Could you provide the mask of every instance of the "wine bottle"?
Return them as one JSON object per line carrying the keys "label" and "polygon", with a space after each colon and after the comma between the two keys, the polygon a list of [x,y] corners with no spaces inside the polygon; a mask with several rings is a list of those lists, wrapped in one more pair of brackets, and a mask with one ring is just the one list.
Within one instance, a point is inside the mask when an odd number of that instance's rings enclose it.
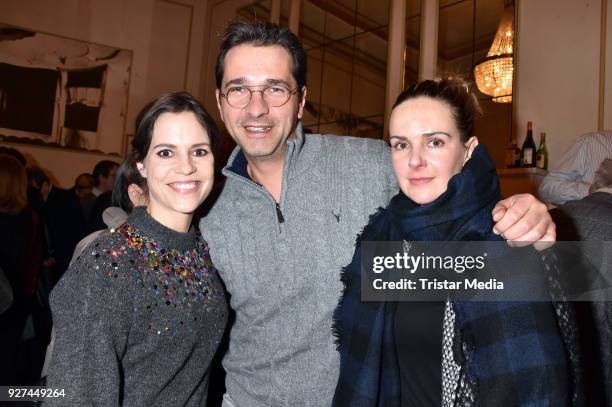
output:
{"label": "wine bottle", "polygon": [[536,163],[535,156],[536,152],[536,148],[532,133],[532,122],[529,120],[528,125],[527,135],[522,147],[521,153],[522,161],[522,167],[535,167]]}
{"label": "wine bottle", "polygon": [[540,144],[537,151],[536,158],[537,167],[542,169],[547,170],[548,166],[548,153],[546,145],[546,136],[545,132],[541,132],[541,137]]}
{"label": "wine bottle", "polygon": [[513,142],[514,152],[514,159],[515,159],[513,168],[519,168],[522,166],[522,162],[521,149],[519,148],[515,138]]}
{"label": "wine bottle", "polygon": [[509,142],[506,149],[505,164],[506,168],[512,168],[514,164],[514,155],[513,142]]}
{"label": "wine bottle", "polygon": [[521,151],[517,145],[516,139],[517,138],[513,137],[506,150],[506,158],[505,163],[507,168],[515,168],[520,167],[521,155]]}

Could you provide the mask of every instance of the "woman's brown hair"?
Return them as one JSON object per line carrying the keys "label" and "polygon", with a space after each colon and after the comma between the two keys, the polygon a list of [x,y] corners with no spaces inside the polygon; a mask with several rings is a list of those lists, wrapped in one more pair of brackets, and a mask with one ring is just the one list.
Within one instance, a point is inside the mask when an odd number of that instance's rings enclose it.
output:
{"label": "woman's brown hair", "polygon": [[27,178],[25,169],[21,163],[15,158],[11,156],[0,154],[0,212],[13,214],[21,212],[28,205],[27,196]]}
{"label": "woman's brown hair", "polygon": [[460,133],[460,137],[461,141],[465,142],[472,136],[475,116],[481,112],[479,104],[475,94],[471,91],[467,82],[459,78],[449,78],[451,77],[434,80],[425,80],[417,83],[404,90],[397,98],[393,106],[393,109],[402,103],[413,98],[424,97],[428,97],[446,103],[451,109],[457,128]]}

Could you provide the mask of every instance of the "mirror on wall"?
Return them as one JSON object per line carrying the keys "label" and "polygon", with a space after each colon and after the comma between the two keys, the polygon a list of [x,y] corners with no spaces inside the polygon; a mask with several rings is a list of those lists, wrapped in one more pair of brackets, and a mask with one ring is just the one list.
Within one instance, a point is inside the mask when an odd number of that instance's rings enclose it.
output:
{"label": "mirror on wall", "polygon": [[[345,135],[374,138],[383,138],[389,16],[389,0],[372,1],[364,0],[302,0],[298,35],[302,41],[307,54],[308,72],[308,95],[302,123],[306,132]],[[254,2],[238,11],[239,18],[267,21],[270,15],[271,0]],[[280,25],[287,25],[290,5],[289,0],[282,0],[281,5]],[[416,2],[421,0],[407,0]]]}
{"label": "mirror on wall", "polygon": [[[500,103],[493,101],[493,97],[478,90],[474,74],[474,68],[481,62],[486,59],[498,32],[504,13],[513,20],[514,14],[513,2],[506,0],[440,0],[438,43],[438,73],[442,76],[449,75],[462,77],[470,82],[476,91],[483,113],[481,117],[476,119],[474,133],[481,143],[485,144],[495,163],[498,168],[504,168],[505,149],[512,135],[512,102]],[[516,37],[513,31],[512,39]],[[509,37],[505,31],[504,36]]]}
{"label": "mirror on wall", "polygon": [[361,137],[382,138],[384,117],[389,16],[389,0],[383,0],[375,2],[363,0],[303,0],[302,6],[299,35],[304,43],[308,58],[308,84],[309,92],[303,122],[305,130],[314,133],[328,133]]}

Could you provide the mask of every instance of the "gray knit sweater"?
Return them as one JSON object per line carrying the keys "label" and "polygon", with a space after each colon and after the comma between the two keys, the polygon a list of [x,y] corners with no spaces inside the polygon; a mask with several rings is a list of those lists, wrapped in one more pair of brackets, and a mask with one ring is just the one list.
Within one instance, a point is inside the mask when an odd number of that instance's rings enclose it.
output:
{"label": "gray knit sweater", "polygon": [[105,233],[92,242],[65,274],[51,294],[51,304],[56,337],[47,383],[50,388],[65,388],[66,398],[48,401],[44,405],[79,406],[205,406],[210,362],[219,344],[227,319],[227,308],[223,288],[209,257],[207,244],[192,230],[187,233],[175,232],[158,223],[141,208],[136,208],[123,226]]}
{"label": "gray knit sweater", "polygon": [[350,262],[356,237],[372,213],[380,206],[385,206],[397,190],[390,162],[390,151],[382,141],[333,136],[304,135],[298,126],[296,137],[288,140],[285,160],[280,206],[276,207],[274,199],[265,189],[248,178],[245,157],[239,148],[234,151],[223,173],[228,177],[223,192],[208,216],[201,221],[201,231],[210,245],[212,258],[231,296],[231,306],[236,312],[236,320],[230,334],[230,348],[222,363],[227,371],[226,385],[228,393],[237,407],[279,406],[323,406],[331,404],[339,372],[339,359],[332,334],[332,313],[337,304],[342,289],[339,277],[341,268]]}

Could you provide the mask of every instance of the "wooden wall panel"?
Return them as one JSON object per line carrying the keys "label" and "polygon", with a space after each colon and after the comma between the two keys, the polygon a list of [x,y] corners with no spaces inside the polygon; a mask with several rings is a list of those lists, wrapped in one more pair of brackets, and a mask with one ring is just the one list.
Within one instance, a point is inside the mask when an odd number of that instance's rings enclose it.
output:
{"label": "wooden wall panel", "polygon": [[168,0],[156,0],[154,4],[153,17],[153,22],[151,30],[149,69],[148,75],[156,79],[150,83],[147,93],[151,100],[164,92],[187,90],[187,75],[189,63],[189,54],[193,13],[193,6]]}

